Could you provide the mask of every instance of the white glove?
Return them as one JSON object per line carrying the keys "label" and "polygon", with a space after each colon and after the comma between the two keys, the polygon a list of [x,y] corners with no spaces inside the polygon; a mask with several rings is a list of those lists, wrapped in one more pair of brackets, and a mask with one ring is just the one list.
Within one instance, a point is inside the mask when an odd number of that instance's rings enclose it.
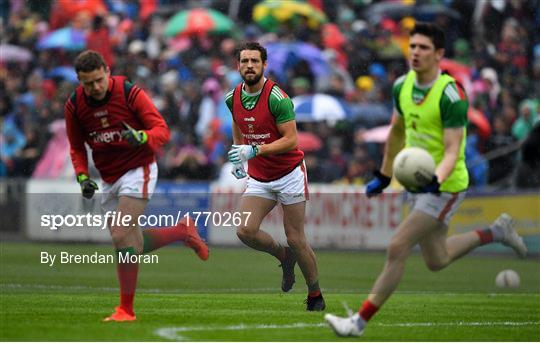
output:
{"label": "white glove", "polygon": [[241,164],[234,164],[232,169],[231,172],[237,179],[241,179],[246,177],[247,175],[247,174],[244,169],[243,164],[239,163]]}
{"label": "white glove", "polygon": [[253,145],[232,145],[232,148],[229,150],[228,155],[229,161],[234,164],[240,164],[256,156],[258,151],[257,146]]}

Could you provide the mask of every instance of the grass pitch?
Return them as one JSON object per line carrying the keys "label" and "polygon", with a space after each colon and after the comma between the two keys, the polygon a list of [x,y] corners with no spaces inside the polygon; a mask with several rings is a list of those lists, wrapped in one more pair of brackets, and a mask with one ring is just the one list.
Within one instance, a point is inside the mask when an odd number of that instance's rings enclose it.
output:
{"label": "grass pitch", "polygon": [[[362,337],[353,339],[338,338],[324,323],[322,313],[307,313],[303,302],[306,290],[300,270],[296,268],[297,282],[291,293],[284,294],[280,290],[281,271],[273,257],[247,249],[212,248],[208,262],[199,261],[191,250],[178,246],[158,250],[159,264],[140,266],[138,290],[135,305],[138,321],[133,323],[102,323],[101,319],[111,313],[119,298],[114,264],[92,265],[88,264],[48,266],[40,263],[40,252],[58,253],[62,251],[81,254],[112,253],[112,248],[107,246],[87,245],[9,243],[1,242],[0,247],[0,339],[4,341],[30,340],[35,341],[154,341],[158,340],[243,341],[461,341],[540,341],[540,259],[519,260],[513,256],[468,256],[440,272],[431,274],[423,264],[421,257],[415,254],[410,258],[405,275],[397,292],[369,324]],[[384,253],[317,251],[320,278],[327,304],[327,312],[345,314],[341,302],[346,301],[354,310],[365,297],[384,263]],[[516,290],[499,290],[494,285],[495,275],[502,269],[515,269],[521,276],[521,287]]]}

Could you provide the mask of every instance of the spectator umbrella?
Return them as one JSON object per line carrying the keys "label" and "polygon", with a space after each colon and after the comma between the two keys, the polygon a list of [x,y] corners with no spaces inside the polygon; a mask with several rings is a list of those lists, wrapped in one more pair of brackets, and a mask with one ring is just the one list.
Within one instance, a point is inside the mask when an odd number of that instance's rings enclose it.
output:
{"label": "spectator umbrella", "polygon": [[320,138],[313,133],[309,132],[299,131],[298,130],[297,135],[298,148],[305,152],[313,152],[317,151],[321,149],[323,144]]}
{"label": "spectator umbrella", "polygon": [[54,68],[46,74],[47,79],[48,78],[58,78],[74,83],[79,83],[78,77],[76,72],[74,68],[71,66],[60,66]]}
{"label": "spectator umbrella", "polygon": [[437,16],[446,16],[449,18],[456,20],[460,20],[461,16],[459,12],[442,4],[427,4],[427,3],[416,7],[414,14],[416,18],[422,21],[434,21]]}
{"label": "spectator umbrella", "polygon": [[285,1],[266,0],[256,5],[253,10],[253,20],[261,27],[268,31],[276,31],[279,27],[281,23],[288,21],[294,24],[301,22],[301,18],[307,18],[307,25],[312,29],[316,29],[322,24],[328,21],[324,12],[313,6],[308,3],[295,1],[291,0]]}
{"label": "spectator umbrella", "polygon": [[335,49],[337,50],[341,49],[343,45],[347,42],[347,39],[336,24],[331,23],[323,24],[322,31],[322,39],[323,45],[327,48]]}
{"label": "spectator umbrella", "polygon": [[173,37],[182,34],[197,34],[210,32],[211,33],[229,33],[234,27],[234,22],[224,14],[216,10],[204,8],[195,8],[190,10],[183,10],[175,14],[166,24],[164,34],[169,37]]}
{"label": "spectator umbrella", "polygon": [[268,64],[267,71],[272,72],[277,76],[280,82],[285,82],[287,70],[294,68],[300,60],[304,60],[308,63],[313,74],[317,76],[324,76],[328,74],[329,70],[329,66],[327,60],[325,59],[321,50],[315,46],[304,42],[296,42],[280,43],[270,43],[265,45],[268,55],[267,62]]}
{"label": "spectator umbrella", "polygon": [[86,45],[86,40],[84,32],[74,29],[70,27],[64,27],[64,28],[50,32],[45,35],[38,41],[37,48],[43,50],[48,49],[52,49],[56,48],[68,50],[83,50]]}
{"label": "spectator umbrella", "polygon": [[27,49],[16,45],[4,44],[0,44],[0,62],[27,62],[31,60],[32,56],[31,52]]}
{"label": "spectator umbrella", "polygon": [[292,98],[292,101],[294,105],[296,116],[296,120],[299,122],[323,121],[325,120],[330,123],[334,123],[339,120],[347,119],[350,115],[348,105],[342,100],[326,94],[319,93],[312,95],[303,95]]}

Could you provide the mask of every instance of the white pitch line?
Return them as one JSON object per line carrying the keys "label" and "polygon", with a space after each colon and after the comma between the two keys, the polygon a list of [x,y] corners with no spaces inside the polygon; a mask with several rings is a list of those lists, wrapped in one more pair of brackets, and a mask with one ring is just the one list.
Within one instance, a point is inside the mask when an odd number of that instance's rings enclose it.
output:
{"label": "white pitch line", "polygon": [[422,323],[421,322],[413,323],[395,323],[391,324],[387,323],[372,323],[376,326],[391,327],[418,327],[457,326],[469,326],[473,327],[478,326],[531,326],[540,325],[540,321],[513,322],[508,321],[500,322],[465,322],[461,321],[459,322],[437,323],[430,322],[426,322]]}
{"label": "white pitch line", "polygon": [[[180,334],[186,332],[227,331],[257,330],[276,329],[293,329],[304,328],[327,327],[326,323],[295,323],[282,325],[274,324],[242,324],[223,326],[201,326],[169,327],[156,329],[154,333],[159,336],[168,340],[179,341],[190,340],[189,338]],[[469,326],[473,327],[484,326],[536,326],[540,325],[540,321],[514,322],[507,321],[499,322],[466,322],[460,321],[458,322],[452,322],[442,323],[432,322],[388,323],[373,323],[369,326],[392,327],[439,327],[448,326],[463,327]]]}
{"label": "white pitch line", "polygon": [[[172,289],[150,288],[138,288],[137,291],[143,293],[184,294],[199,294],[197,293],[225,294],[244,293],[249,294],[263,292],[281,292],[281,289],[276,287],[270,287],[266,288],[225,288],[221,289],[211,288],[185,289]],[[16,289],[44,289],[74,291],[84,290],[97,291],[118,291],[119,287],[110,287],[78,285],[66,286],[62,285],[28,284],[10,283],[2,283],[0,287]],[[480,293],[476,292],[441,292],[409,291],[400,291],[395,294],[408,295],[431,295],[446,296],[469,295],[476,295]],[[360,294],[357,289],[340,289],[324,288],[323,292],[339,295],[344,294]],[[486,293],[483,295],[496,296],[506,296],[525,295],[533,297],[540,296],[540,294],[529,292],[519,293],[509,292],[507,293]],[[290,293],[294,295],[299,293]]]}
{"label": "white pitch line", "polygon": [[254,325],[242,324],[218,327],[204,326],[182,327],[178,327],[160,328],[155,330],[155,334],[159,336],[170,340],[179,341],[189,340],[188,338],[179,334],[179,332],[208,331],[232,331],[269,329],[283,329],[298,328],[319,327],[327,325],[323,323],[314,324],[306,323],[295,323],[293,324],[280,325],[268,324],[258,324]]}

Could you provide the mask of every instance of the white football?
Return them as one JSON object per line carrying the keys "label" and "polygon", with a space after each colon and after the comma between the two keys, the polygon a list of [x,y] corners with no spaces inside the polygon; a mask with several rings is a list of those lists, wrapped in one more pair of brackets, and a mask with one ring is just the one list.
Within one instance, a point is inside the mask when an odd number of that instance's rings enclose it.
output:
{"label": "white football", "polygon": [[435,162],[431,155],[424,149],[416,147],[409,147],[401,150],[396,156],[393,163],[393,174],[396,178],[406,189],[413,190],[426,185],[430,183],[434,176],[436,167]]}
{"label": "white football", "polygon": [[508,269],[500,272],[496,277],[495,282],[497,287],[502,288],[516,288],[520,286],[520,278],[518,274],[518,273],[513,270]]}

